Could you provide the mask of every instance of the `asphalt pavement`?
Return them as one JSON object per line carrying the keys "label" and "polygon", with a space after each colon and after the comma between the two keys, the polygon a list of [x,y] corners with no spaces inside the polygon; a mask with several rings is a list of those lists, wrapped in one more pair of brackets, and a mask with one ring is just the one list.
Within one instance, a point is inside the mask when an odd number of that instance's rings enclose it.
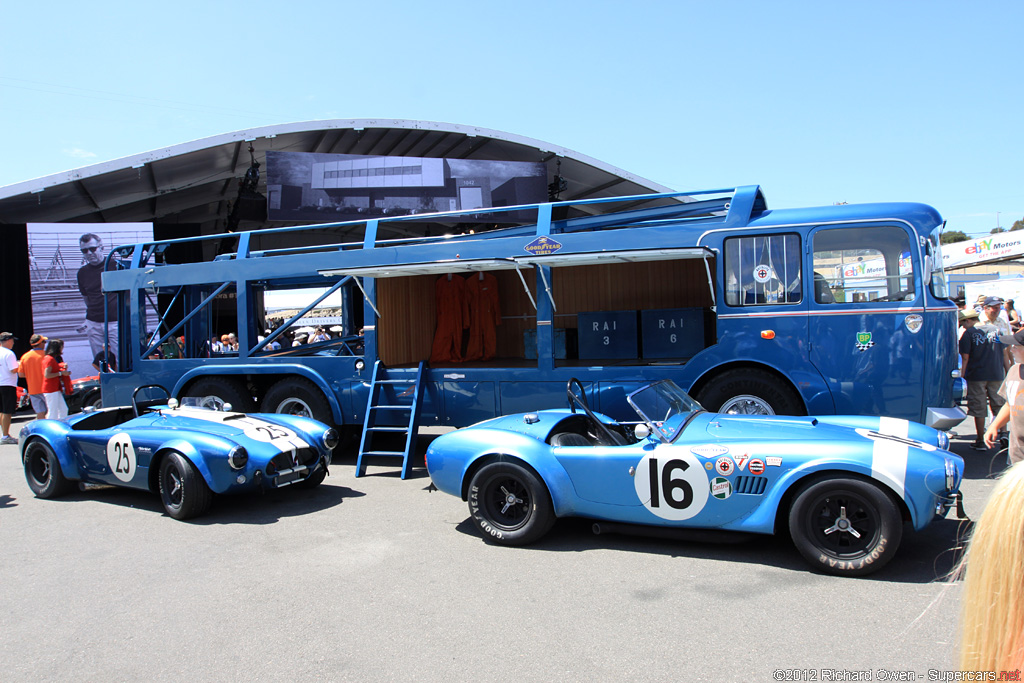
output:
{"label": "asphalt pavement", "polygon": [[[424,469],[403,482],[394,466],[370,466],[367,477],[355,478],[353,454],[343,456],[321,488],[217,499],[209,514],[191,523],[167,518],[156,495],[95,486],[59,500],[35,499],[25,482],[16,445],[0,449],[0,681],[197,681],[669,681],[880,680],[891,672],[912,672],[923,680],[954,667],[960,583],[946,581],[964,525],[948,518],[917,534],[907,528],[897,556],[883,571],[857,580],[812,573],[786,538],[758,538],[737,543],[705,543],[593,534],[585,520],[560,520],[545,539],[525,549],[487,545],[471,524],[465,502],[429,489]],[[963,488],[968,515],[979,513],[1001,464],[969,448],[970,438],[957,438],[952,445],[969,463]]]}

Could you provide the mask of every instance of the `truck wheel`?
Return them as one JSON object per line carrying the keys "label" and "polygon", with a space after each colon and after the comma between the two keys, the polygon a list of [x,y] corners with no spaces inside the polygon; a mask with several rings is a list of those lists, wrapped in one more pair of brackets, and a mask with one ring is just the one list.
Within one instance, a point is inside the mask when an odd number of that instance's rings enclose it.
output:
{"label": "truck wheel", "polygon": [[222,410],[226,402],[231,405],[233,411],[242,412],[252,412],[255,407],[254,402],[242,383],[234,379],[222,377],[207,377],[196,380],[185,392],[183,396],[200,398],[202,406],[217,410]]}
{"label": "truck wheel", "polygon": [[802,415],[806,413],[801,401],[792,389],[784,384],[781,380],[763,370],[732,369],[714,378],[702,388],[696,398],[707,411],[731,414],[780,415]]}
{"label": "truck wheel", "polygon": [[826,478],[810,483],[795,498],[789,512],[789,529],[795,546],[807,562],[816,569],[825,573],[844,576],[862,576],[878,570],[890,561],[899,546],[902,536],[902,518],[896,504],[890,495],[872,483],[852,478]]}
{"label": "truck wheel", "polygon": [[326,399],[318,387],[310,381],[303,378],[289,377],[278,381],[267,391],[262,403],[262,411],[307,417],[331,425],[333,424],[333,415],[330,407]]}

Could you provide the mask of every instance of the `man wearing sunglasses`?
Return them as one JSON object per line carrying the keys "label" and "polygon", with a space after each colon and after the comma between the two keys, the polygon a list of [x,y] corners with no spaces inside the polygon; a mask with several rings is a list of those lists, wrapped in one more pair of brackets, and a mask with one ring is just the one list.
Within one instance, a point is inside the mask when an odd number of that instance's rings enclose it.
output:
{"label": "man wearing sunglasses", "polygon": [[[102,294],[101,277],[104,267],[104,253],[102,240],[94,233],[86,233],[81,236],[79,242],[84,264],[77,272],[78,287],[86,306],[86,318],[83,327],[89,341],[92,358],[104,352],[104,298]],[[108,295],[107,318],[112,324],[110,328],[110,346],[113,353],[117,347],[117,295]]]}

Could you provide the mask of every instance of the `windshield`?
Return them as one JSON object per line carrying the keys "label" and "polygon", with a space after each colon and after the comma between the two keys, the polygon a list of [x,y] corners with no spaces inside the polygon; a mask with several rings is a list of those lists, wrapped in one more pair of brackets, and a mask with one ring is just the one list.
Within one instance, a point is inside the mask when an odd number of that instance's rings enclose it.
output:
{"label": "windshield", "polygon": [[663,380],[644,387],[634,392],[626,398],[629,403],[651,430],[667,443],[677,438],[692,417],[703,410],[701,406],[671,380]]}
{"label": "windshield", "polygon": [[929,260],[930,284],[933,296],[942,299],[948,298],[948,287],[945,272],[941,244],[941,233],[945,222],[931,231],[928,240],[928,252]]}

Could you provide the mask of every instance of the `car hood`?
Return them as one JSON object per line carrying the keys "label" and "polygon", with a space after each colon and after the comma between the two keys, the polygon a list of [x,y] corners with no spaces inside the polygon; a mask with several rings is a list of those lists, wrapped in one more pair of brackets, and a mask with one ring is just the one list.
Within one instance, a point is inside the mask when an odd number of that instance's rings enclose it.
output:
{"label": "car hood", "polygon": [[200,408],[183,407],[175,409],[160,409],[155,416],[151,426],[172,429],[192,430],[227,438],[237,442],[247,440],[269,443],[285,449],[304,447],[308,445],[307,436],[300,433],[291,426],[267,419],[262,415],[256,416],[243,413],[214,411]]}
{"label": "car hood", "polygon": [[841,439],[870,438],[879,435],[907,440],[933,447],[942,447],[938,431],[921,424],[893,418],[864,416],[824,416],[812,417],[766,416],[710,414],[705,417],[705,429],[708,435],[718,439],[796,440],[805,441]]}

